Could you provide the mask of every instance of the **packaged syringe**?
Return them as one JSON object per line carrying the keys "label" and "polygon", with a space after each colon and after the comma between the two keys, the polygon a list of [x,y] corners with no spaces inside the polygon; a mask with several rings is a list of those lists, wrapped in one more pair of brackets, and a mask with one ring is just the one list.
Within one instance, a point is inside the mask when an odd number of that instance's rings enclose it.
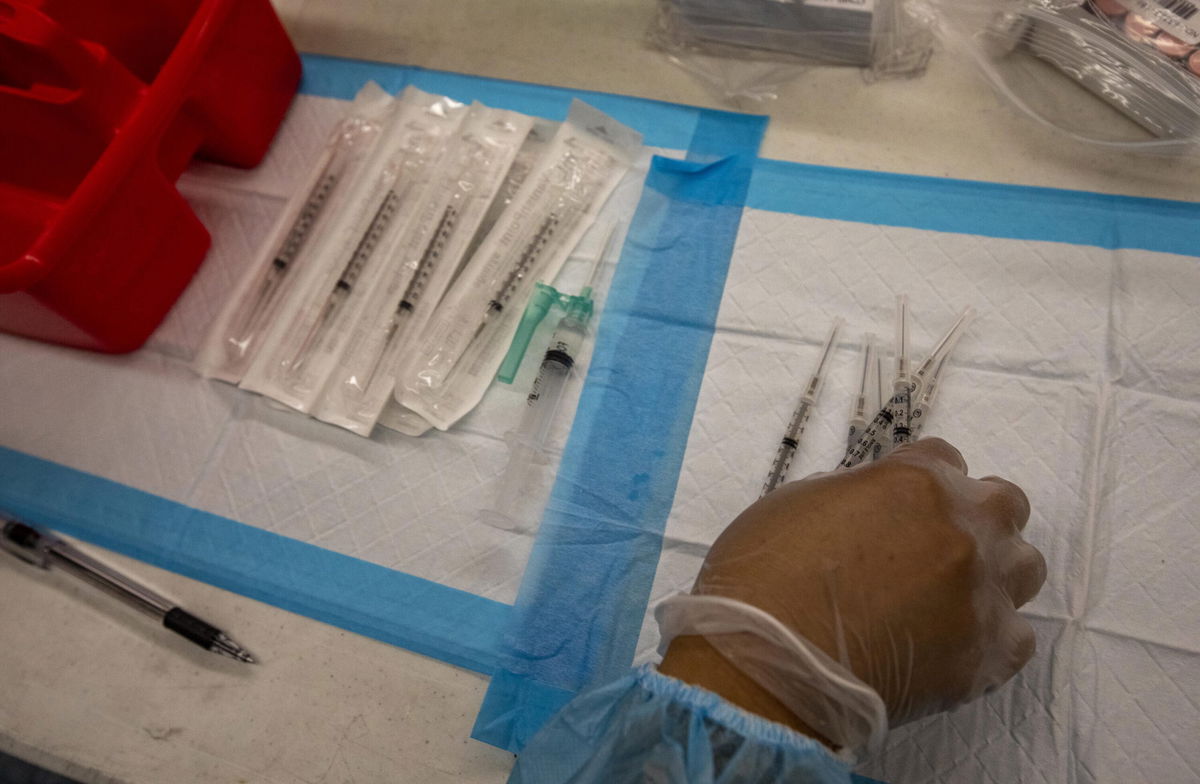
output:
{"label": "packaged syringe", "polygon": [[450,139],[464,119],[468,107],[447,98],[432,95],[410,87],[402,94],[401,108],[385,131],[351,197],[321,238],[317,253],[321,262],[320,274],[314,276],[278,320],[240,386],[264,394],[301,411],[310,412],[346,347],[365,301],[387,269],[387,250],[417,213],[415,208]]}
{"label": "packaged syringe", "polygon": [[[534,117],[533,126],[528,133],[497,193],[462,258],[462,262],[451,281],[451,286],[465,262],[471,258],[516,196],[525,180],[544,154],[561,123]],[[387,403],[380,415],[377,424],[409,436],[421,436],[433,426],[421,416],[401,405],[394,396]],[[403,356],[397,363],[397,369],[408,360]]]}
{"label": "packaged syringe", "polygon": [[396,364],[409,352],[459,267],[460,261],[497,193],[533,122],[529,116],[473,104],[457,136],[450,144],[414,207],[416,214],[392,247],[386,248],[385,271],[368,295],[353,335],[316,408],[316,417],[368,437],[386,402],[394,397]]}
{"label": "packaged syringe", "polygon": [[203,375],[237,384],[248,368],[286,299],[319,269],[316,238],[325,233],[353,190],[390,115],[399,108],[396,100],[372,81],[358,93],[346,117],[340,121],[307,175],[285,207],[270,234],[211,327],[196,358],[195,368]]}
{"label": "packaged syringe", "polygon": [[577,100],[540,162],[521,187],[519,193],[472,258],[421,337],[420,348],[400,374],[396,391],[398,400],[440,429],[447,429],[479,402],[503,359],[536,279],[552,280],[632,163],[640,147],[641,135]]}

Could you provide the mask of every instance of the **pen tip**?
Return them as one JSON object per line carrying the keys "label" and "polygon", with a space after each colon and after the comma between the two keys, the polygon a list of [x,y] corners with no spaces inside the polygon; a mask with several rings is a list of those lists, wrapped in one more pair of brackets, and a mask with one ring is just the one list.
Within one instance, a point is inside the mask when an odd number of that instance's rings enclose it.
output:
{"label": "pen tip", "polygon": [[242,662],[255,664],[259,661],[246,649],[231,638],[224,634],[220,634],[215,641],[211,649],[217,653]]}

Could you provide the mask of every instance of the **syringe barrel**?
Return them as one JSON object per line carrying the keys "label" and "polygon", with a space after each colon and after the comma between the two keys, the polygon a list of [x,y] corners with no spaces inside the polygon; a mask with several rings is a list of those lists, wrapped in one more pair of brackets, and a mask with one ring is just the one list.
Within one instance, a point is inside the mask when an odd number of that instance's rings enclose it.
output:
{"label": "syringe barrel", "polygon": [[786,438],[780,445],[768,476],[763,485],[760,497],[767,495],[783,483],[789,469],[791,461],[795,453],[797,445],[794,441],[790,443]]}
{"label": "syringe barrel", "polygon": [[893,414],[892,445],[899,446],[911,440],[911,421],[913,384],[900,386],[890,405]]}
{"label": "syringe barrel", "polygon": [[858,442],[866,428],[868,423],[864,416],[860,418],[857,417],[851,420],[848,427],[847,442],[847,450],[853,449]]}
{"label": "syringe barrel", "polygon": [[810,398],[803,398],[795,410],[777,450],[771,469],[761,491],[761,495],[766,495],[783,483],[788,473],[793,458],[812,412],[813,402]]}
{"label": "syringe barrel", "polygon": [[929,409],[923,402],[912,410],[910,429],[911,433],[910,438],[914,441],[919,439],[924,426],[928,418]]}
{"label": "syringe barrel", "polygon": [[[516,433],[517,437],[540,449],[544,447],[559,403],[570,372],[571,365],[563,362],[556,354],[543,362],[530,394],[526,400],[526,406]],[[547,354],[554,354],[553,350]]]}
{"label": "syringe barrel", "polygon": [[520,507],[522,499],[531,491],[529,484],[534,462],[538,454],[538,450],[515,434],[509,440],[509,457],[505,470],[498,480],[495,498],[492,508],[482,511],[481,518],[484,522],[499,528],[515,531],[528,531],[535,527],[538,521],[522,519]]}
{"label": "syringe barrel", "polygon": [[908,302],[907,295],[901,294],[896,296],[896,335],[895,339],[896,361],[896,382],[906,381],[909,375],[908,340]]}
{"label": "syringe barrel", "polygon": [[835,470],[852,468],[871,455],[874,447],[879,440],[891,427],[893,419],[889,404],[880,409],[872,420],[867,426],[856,443],[848,449],[844,457]]}
{"label": "syringe barrel", "polygon": [[526,402],[526,408],[516,434],[539,449],[544,447],[560,403],[568,379],[574,366],[575,358],[585,337],[584,328],[579,323],[564,317],[556,330],[545,354],[537,376]]}
{"label": "syringe barrel", "polygon": [[897,384],[897,392],[878,412],[863,432],[858,442],[849,449],[835,470],[851,468],[875,454],[876,444],[882,444],[893,427],[897,408],[903,401],[904,396],[911,398],[913,384]]}
{"label": "syringe barrel", "polygon": [[803,434],[807,423],[810,417],[815,402],[811,397],[805,396],[795,410],[787,428],[785,438],[790,438],[798,441]]}
{"label": "syringe barrel", "polygon": [[527,531],[536,526],[538,521],[523,519],[519,506],[529,492],[533,465],[545,453],[547,442],[579,351],[586,337],[586,324],[568,314],[560,321],[544,357],[517,428],[508,437],[510,450],[508,464],[498,484],[494,507],[483,511],[481,519],[492,525],[514,531]]}
{"label": "syringe barrel", "polygon": [[533,464],[544,452],[551,428],[574,363],[572,357],[564,351],[569,345],[555,341],[547,352],[526,403],[519,425],[508,437],[510,451],[507,466],[499,480],[494,507],[485,511],[482,519],[490,524],[510,530],[523,530],[537,522],[520,520],[517,508],[522,498],[531,491],[529,484]]}

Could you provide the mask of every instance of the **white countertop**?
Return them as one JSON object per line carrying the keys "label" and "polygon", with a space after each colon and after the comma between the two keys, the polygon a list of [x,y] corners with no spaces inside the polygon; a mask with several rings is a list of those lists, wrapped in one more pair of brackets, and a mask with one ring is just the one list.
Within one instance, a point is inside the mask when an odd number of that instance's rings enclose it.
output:
{"label": "white countertop", "polygon": [[[503,782],[513,756],[467,738],[486,686],[485,678],[109,553],[97,554],[137,575],[199,615],[225,628],[270,663],[255,668],[224,661],[171,636],[66,575],[37,573],[12,559],[0,559],[0,750],[88,782],[381,782]],[[762,155],[818,164],[1200,201],[1200,162],[1141,158],[1082,147],[1019,116],[990,91],[964,63],[939,55],[923,78],[867,84],[856,70],[811,69],[772,103],[722,106],[697,81],[643,43],[655,9],[649,0],[404,0],[274,0],[297,46],[302,51],[404,63],[481,75],[603,91],[773,115]],[[1104,117],[1111,111],[1075,90],[1066,98]]]}

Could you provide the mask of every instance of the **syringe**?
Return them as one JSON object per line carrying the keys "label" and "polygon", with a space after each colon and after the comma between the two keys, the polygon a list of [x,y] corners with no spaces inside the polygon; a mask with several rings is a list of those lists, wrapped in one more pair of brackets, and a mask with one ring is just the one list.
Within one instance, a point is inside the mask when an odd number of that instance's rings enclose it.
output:
{"label": "syringe", "polygon": [[852,400],[849,419],[847,442],[847,449],[852,448],[858,441],[867,425],[867,416],[874,390],[870,389],[870,384],[872,376],[876,370],[875,354],[876,350],[874,333],[864,333],[860,358],[860,379],[857,393]]}
{"label": "syringe", "polygon": [[247,349],[258,333],[263,319],[271,312],[282,283],[310,236],[312,229],[344,174],[347,165],[346,157],[333,148],[326,155],[326,160],[304,203],[265,271],[253,298],[242,311],[235,327],[230,330],[226,345],[229,355],[235,363],[247,356]]}
{"label": "syringe", "polygon": [[517,429],[509,435],[510,452],[509,461],[499,483],[494,509],[484,511],[484,521],[511,530],[521,529],[516,510],[521,497],[528,492],[528,475],[538,454],[543,452],[566,386],[580,349],[587,337],[587,328],[593,314],[593,285],[603,262],[608,256],[617,229],[614,225],[588,276],[587,282],[578,295],[570,298],[567,311],[557,325],[526,403],[526,407]]}
{"label": "syringe", "polygon": [[465,371],[464,378],[494,377],[494,369],[483,370],[497,354],[489,351],[499,339],[509,334],[509,304],[514,301],[523,308],[534,278],[547,270],[557,270],[580,231],[590,220],[598,193],[608,194],[627,164],[609,151],[610,142],[601,143],[589,128],[589,133],[554,141],[555,148],[546,154],[556,163],[541,163],[471,260],[456,283],[457,296],[448,301],[446,311],[423,333],[422,350],[403,382],[403,396],[414,410],[431,412],[448,394],[446,383],[465,356],[470,355],[474,364]]}
{"label": "syringe", "polygon": [[934,350],[917,373],[924,377],[920,402],[912,411],[912,440],[918,439],[928,419],[941,384],[941,377],[947,362],[963,333],[975,314],[974,308],[967,306],[951,329]]}
{"label": "syringe", "polygon": [[966,306],[949,330],[938,342],[916,372],[915,379],[919,392],[932,372],[935,376],[940,371],[940,367],[944,361],[953,351],[962,334],[975,316],[976,312],[973,306]]}
{"label": "syringe", "polygon": [[[876,389],[875,402],[871,410],[877,411],[885,407],[888,400],[885,381],[883,352],[877,347],[874,372],[874,382]],[[872,461],[877,460],[882,454],[882,445],[877,441],[872,450],[870,457]]]}
{"label": "syringe", "polygon": [[912,396],[917,390],[917,385],[911,377],[908,354],[908,308],[907,295],[902,294],[897,296],[896,349],[896,373],[893,386],[893,397],[890,403],[893,418],[892,427],[892,446],[898,446],[909,441],[911,437],[911,418]]}
{"label": "syringe", "polygon": [[826,375],[826,369],[839,330],[843,322],[842,318],[835,318],[818,362],[817,366],[804,391],[781,440],[769,473],[763,485],[760,496],[765,496],[781,484],[785,478],[815,404]]}
{"label": "syringe", "polygon": [[559,221],[557,213],[552,212],[546,217],[520,257],[489,302],[476,329],[473,340],[478,338],[493,317],[503,311],[528,272],[535,264],[544,248],[556,231]]}
{"label": "syringe", "polygon": [[452,358],[455,364],[469,345],[479,338],[493,318],[502,312],[520,287],[524,279],[537,264],[546,246],[556,233],[561,222],[569,231],[576,218],[585,213],[596,183],[588,181],[587,174],[593,174],[606,163],[612,163],[611,155],[585,149],[575,150],[573,145],[567,145],[572,149],[553,169],[570,184],[565,191],[561,182],[552,189],[557,195],[551,208],[516,263],[511,269],[488,304],[472,336],[458,356]]}
{"label": "syringe", "polygon": [[468,332],[455,330],[430,367],[418,372],[418,376],[426,386],[433,387],[440,385],[468,350],[481,336],[496,316],[502,313],[531,269],[537,265],[544,250],[556,232],[560,221],[559,213],[555,211],[547,214],[524,246],[516,261],[493,293],[469,338],[463,339]]}
{"label": "syringe", "polygon": [[[882,450],[876,450],[876,445],[882,443],[882,437],[893,424],[902,401],[895,391],[893,397],[882,407],[868,426],[857,444],[849,450],[836,468],[840,469],[853,468],[869,456],[878,457]],[[907,418],[911,421],[911,400],[913,395],[921,395],[924,382],[950,352],[974,315],[974,309],[968,306],[938,343],[906,385],[909,402]],[[900,369],[899,347],[897,353],[897,369]]]}
{"label": "syringe", "polygon": [[403,325],[407,323],[423,294],[433,268],[442,258],[446,243],[456,227],[459,214],[459,210],[453,205],[448,205],[444,211],[408,285],[396,309],[393,313],[381,348],[375,358],[369,372],[359,389],[363,394],[369,389],[384,359],[389,355],[392,346]]}
{"label": "syringe", "polygon": [[[569,303],[569,297],[559,293],[555,288],[543,282],[537,281],[529,299],[509,349],[495,377],[504,384],[512,384],[522,364],[530,340],[554,304],[561,302],[565,309]],[[614,222],[609,228],[601,250],[594,263],[598,265],[600,259],[607,259],[618,230],[618,224]]]}
{"label": "syringe", "polygon": [[867,458],[876,459],[883,453],[883,441],[887,433],[894,425],[898,414],[907,425],[913,384],[908,373],[907,342],[907,297],[901,294],[897,298],[897,343],[895,347],[896,373],[892,397],[884,403],[871,421],[862,432],[860,439],[848,451],[835,469],[839,470],[854,467]]}
{"label": "syringe", "polygon": [[911,425],[912,439],[917,440],[920,436],[940,387],[939,377],[945,361],[938,363],[933,372],[927,377],[919,404],[913,408]]}
{"label": "syringe", "polygon": [[325,332],[334,321],[349,297],[364,267],[371,258],[380,240],[389,227],[399,208],[401,196],[395,187],[389,189],[350,258],[340,274],[334,286],[305,337],[287,365],[287,372],[292,375],[298,372],[324,337]]}
{"label": "syringe", "polygon": [[874,376],[876,387],[875,410],[881,409],[886,405],[887,399],[885,389],[884,374],[883,370],[884,362],[883,352],[877,348],[875,359],[875,372]]}

